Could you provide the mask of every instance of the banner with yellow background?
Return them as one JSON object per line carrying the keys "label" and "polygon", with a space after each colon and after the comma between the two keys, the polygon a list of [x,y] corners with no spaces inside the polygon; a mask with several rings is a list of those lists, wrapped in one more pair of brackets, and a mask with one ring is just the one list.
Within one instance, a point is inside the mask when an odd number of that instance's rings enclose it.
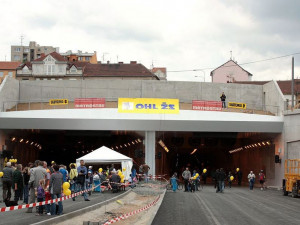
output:
{"label": "banner with yellow background", "polygon": [[118,101],[118,112],[121,113],[135,113],[156,114],[178,114],[179,112],[179,100],[177,99],[168,99],[146,98],[119,98]]}

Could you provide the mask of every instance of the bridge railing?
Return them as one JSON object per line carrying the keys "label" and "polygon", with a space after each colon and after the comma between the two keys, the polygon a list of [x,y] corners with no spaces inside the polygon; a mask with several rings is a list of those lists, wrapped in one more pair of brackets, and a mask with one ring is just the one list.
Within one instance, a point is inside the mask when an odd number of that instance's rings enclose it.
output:
{"label": "bridge railing", "polygon": [[[48,101],[40,99],[32,99],[34,100],[26,101],[19,100],[17,101],[9,101],[3,102],[2,106],[0,106],[0,111],[18,111],[39,110],[65,109],[75,109],[74,101],[69,101],[69,103],[64,105],[50,105]],[[228,112],[247,113],[252,114],[273,115],[277,116],[281,114],[279,106],[270,105],[250,104],[246,104],[246,108],[242,109],[243,108],[228,108],[228,103],[226,103],[226,108],[223,108],[219,111]],[[193,110],[192,105],[192,100],[180,100],[180,110]],[[106,98],[106,108],[118,108],[118,98]],[[15,105],[12,108],[11,105]]]}

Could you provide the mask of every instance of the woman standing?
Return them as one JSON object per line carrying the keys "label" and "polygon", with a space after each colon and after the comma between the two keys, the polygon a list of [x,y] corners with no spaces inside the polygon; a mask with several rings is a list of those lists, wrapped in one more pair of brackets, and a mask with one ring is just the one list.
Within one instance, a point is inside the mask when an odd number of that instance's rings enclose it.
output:
{"label": "woman standing", "polygon": [[[76,179],[78,175],[77,168],[76,170],[76,165],[75,163],[71,163],[70,166],[70,171],[69,175],[71,187],[70,189],[72,194],[74,194],[77,189],[76,186]],[[74,202],[75,198],[75,197],[72,198]]]}
{"label": "woman standing", "polygon": [[29,172],[29,168],[27,167],[25,167],[23,171],[23,181],[24,185],[23,190],[23,197],[24,201],[23,202],[24,204],[28,204],[29,188],[28,184],[29,182],[30,177]]}

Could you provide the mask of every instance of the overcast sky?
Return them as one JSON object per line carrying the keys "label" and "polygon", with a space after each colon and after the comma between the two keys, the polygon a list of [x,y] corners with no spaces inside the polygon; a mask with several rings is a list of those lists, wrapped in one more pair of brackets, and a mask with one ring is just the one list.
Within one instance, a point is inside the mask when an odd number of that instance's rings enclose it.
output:
{"label": "overcast sky", "polygon": [[[167,67],[167,71],[209,68],[216,68],[230,59],[230,51],[232,51],[234,59],[239,63],[243,63],[300,52],[300,1],[296,0],[208,0],[189,0],[185,1],[169,0],[126,0],[111,0],[107,1],[95,0],[84,1],[72,0],[47,1],[35,0],[28,1],[20,0],[1,0],[0,28],[0,61],[10,60],[10,46],[20,44],[20,36],[24,35],[24,44],[28,45],[29,41],[35,41],[41,45],[48,45],[60,48],[60,52],[81,50],[90,52],[97,51],[98,61],[107,60],[112,62],[136,60],[149,68],[153,62],[154,66]],[[288,79],[291,75],[291,57],[242,66],[253,74],[253,80]],[[196,80],[203,81],[203,74],[206,74],[206,81],[210,81],[210,69],[203,70],[205,71],[173,73],[168,71],[168,80]],[[295,55],[295,76],[300,78],[300,55]]]}

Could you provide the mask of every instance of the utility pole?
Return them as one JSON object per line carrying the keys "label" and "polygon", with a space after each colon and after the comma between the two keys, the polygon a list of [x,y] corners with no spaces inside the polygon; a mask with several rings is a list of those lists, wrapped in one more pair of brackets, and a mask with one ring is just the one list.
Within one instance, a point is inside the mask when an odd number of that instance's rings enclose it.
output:
{"label": "utility pole", "polygon": [[292,101],[292,110],[294,107],[294,57],[292,57],[292,80],[291,87]]}
{"label": "utility pole", "polygon": [[21,42],[21,46],[23,46],[23,42],[24,36],[22,35],[20,36]]}

